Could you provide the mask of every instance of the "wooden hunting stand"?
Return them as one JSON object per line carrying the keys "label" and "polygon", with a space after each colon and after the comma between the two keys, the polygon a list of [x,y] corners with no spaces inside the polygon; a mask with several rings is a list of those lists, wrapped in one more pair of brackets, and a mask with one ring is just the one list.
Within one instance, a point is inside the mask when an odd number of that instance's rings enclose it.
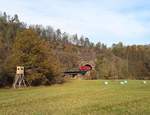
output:
{"label": "wooden hunting stand", "polygon": [[23,86],[24,87],[26,87],[27,86],[25,82],[24,69],[24,67],[22,66],[17,66],[17,68],[15,78],[13,85],[14,88],[19,88]]}

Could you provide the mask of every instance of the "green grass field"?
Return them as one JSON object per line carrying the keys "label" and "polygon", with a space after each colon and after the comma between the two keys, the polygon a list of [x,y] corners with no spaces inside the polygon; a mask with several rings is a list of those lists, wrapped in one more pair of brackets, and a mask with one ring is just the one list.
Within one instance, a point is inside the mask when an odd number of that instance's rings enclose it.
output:
{"label": "green grass field", "polygon": [[150,115],[150,81],[147,81],[147,84],[145,84],[141,81],[128,81],[128,84],[124,85],[120,85],[118,81],[108,81],[109,83],[108,85],[104,85],[104,81],[100,80],[73,80],[61,85],[55,85],[47,87],[38,87],[22,89],[0,89],[0,115]]}

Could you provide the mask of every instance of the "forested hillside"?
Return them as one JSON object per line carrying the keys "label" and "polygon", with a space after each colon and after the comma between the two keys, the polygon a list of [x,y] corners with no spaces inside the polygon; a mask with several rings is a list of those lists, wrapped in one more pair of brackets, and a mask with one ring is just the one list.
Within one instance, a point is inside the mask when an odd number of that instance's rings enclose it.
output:
{"label": "forested hillside", "polygon": [[15,75],[16,67],[18,65],[24,65],[26,72],[26,78],[31,85],[49,85],[53,83],[63,83],[63,76],[62,74],[64,70],[71,68],[78,68],[83,62],[87,62],[91,61],[95,62],[96,76],[92,76],[93,78],[102,79],[150,79],[150,44],[144,45],[139,45],[125,46],[120,42],[117,44],[113,44],[112,47],[108,47],[100,42],[96,43],[89,42],[89,38],[83,36],[79,37],[77,34],[71,35],[65,32],[63,32],[59,29],[55,30],[50,26],[44,27],[41,25],[29,25],[19,20],[18,15],[10,16],[5,13],[1,13],[0,16],[0,86],[11,86]]}

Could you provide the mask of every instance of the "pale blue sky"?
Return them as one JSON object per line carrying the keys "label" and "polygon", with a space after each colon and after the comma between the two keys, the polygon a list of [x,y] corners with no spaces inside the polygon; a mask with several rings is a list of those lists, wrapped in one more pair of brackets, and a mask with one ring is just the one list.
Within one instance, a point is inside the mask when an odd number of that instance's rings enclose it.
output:
{"label": "pale blue sky", "polygon": [[59,28],[63,31],[65,31],[72,34],[75,33],[89,37],[91,41],[96,42],[100,41],[106,44],[111,45],[112,43],[116,43],[120,41],[124,42],[126,44],[150,44],[150,0],[0,0],[0,11],[2,12],[6,11],[9,15],[18,14],[20,19],[28,24],[41,24],[45,26],[50,25],[55,28]]}

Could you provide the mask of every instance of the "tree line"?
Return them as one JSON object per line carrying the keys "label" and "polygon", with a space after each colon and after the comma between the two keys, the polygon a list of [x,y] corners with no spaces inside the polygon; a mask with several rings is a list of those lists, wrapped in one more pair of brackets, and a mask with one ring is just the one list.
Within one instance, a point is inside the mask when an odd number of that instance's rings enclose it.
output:
{"label": "tree line", "polygon": [[101,54],[98,55],[97,62],[97,67],[96,67],[99,72],[99,73],[98,77],[102,78],[111,79],[150,79],[150,45],[140,45],[124,46],[121,42],[117,44],[113,44],[111,48],[107,49],[107,53]]}
{"label": "tree line", "polygon": [[19,20],[18,15],[10,16],[5,13],[0,13],[0,86],[11,86],[14,78],[17,65],[22,65],[26,68],[25,74],[26,78],[31,85],[49,85],[55,83],[61,83],[64,81],[63,76],[63,71],[69,68],[78,68],[79,65],[81,65],[82,61],[93,61],[95,64],[96,76],[93,76],[93,78],[98,79],[150,79],[150,45],[140,45],[124,46],[123,43],[113,44],[112,47],[108,47],[104,44],[100,42],[96,43],[96,44],[91,42],[88,37],[83,36],[79,37],[77,34],[71,35],[65,32],[63,32],[59,29],[55,30],[50,26],[43,27],[42,25],[29,25]]}

